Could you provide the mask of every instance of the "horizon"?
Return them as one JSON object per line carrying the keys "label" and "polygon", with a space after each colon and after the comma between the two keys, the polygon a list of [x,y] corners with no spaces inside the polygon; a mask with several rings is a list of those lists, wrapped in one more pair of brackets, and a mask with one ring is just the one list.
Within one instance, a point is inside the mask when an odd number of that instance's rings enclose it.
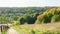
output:
{"label": "horizon", "polygon": [[60,0],[37,0],[39,1],[35,0],[0,0],[0,7],[40,7],[51,6],[60,7]]}

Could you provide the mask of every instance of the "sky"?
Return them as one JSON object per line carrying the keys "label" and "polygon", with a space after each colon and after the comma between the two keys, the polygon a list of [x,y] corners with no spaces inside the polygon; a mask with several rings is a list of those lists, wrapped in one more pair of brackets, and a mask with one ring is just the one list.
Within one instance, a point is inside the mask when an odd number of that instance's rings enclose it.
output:
{"label": "sky", "polygon": [[47,6],[60,6],[60,0],[0,0],[0,7],[34,7]]}

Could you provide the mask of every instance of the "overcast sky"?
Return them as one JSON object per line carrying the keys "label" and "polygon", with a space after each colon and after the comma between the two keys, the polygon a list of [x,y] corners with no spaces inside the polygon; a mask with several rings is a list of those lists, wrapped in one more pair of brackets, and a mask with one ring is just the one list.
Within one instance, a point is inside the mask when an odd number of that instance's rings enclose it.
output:
{"label": "overcast sky", "polygon": [[60,0],[0,0],[0,7],[34,7],[47,6],[60,6]]}

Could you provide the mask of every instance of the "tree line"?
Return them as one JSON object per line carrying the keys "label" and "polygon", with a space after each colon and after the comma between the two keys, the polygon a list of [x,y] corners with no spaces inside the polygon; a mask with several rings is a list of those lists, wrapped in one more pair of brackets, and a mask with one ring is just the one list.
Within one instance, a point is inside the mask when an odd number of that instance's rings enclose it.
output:
{"label": "tree line", "polygon": [[0,8],[0,23],[7,23],[20,24],[26,24],[24,23],[31,24],[35,24],[46,23],[50,23],[53,22],[51,23],[55,22],[60,21],[60,17],[59,19],[60,15],[60,8],[58,7],[27,7],[15,8],[17,7],[13,8],[9,8],[5,7],[6,8]]}

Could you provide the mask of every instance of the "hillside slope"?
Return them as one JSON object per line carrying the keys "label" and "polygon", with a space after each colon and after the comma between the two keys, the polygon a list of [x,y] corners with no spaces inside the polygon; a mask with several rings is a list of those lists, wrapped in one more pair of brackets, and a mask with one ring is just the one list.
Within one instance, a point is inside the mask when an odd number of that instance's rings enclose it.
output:
{"label": "hillside slope", "polygon": [[[45,33],[49,34],[50,32],[51,34],[55,33],[53,34],[58,34],[59,33],[60,34],[60,23],[50,23],[46,24],[32,24],[28,25],[30,24],[20,25],[14,26],[13,29],[15,29],[18,33],[22,34],[22,33],[27,34],[31,33],[30,34],[34,32],[36,33],[34,34],[41,34]],[[48,32],[49,32],[49,33],[48,33]]]}

